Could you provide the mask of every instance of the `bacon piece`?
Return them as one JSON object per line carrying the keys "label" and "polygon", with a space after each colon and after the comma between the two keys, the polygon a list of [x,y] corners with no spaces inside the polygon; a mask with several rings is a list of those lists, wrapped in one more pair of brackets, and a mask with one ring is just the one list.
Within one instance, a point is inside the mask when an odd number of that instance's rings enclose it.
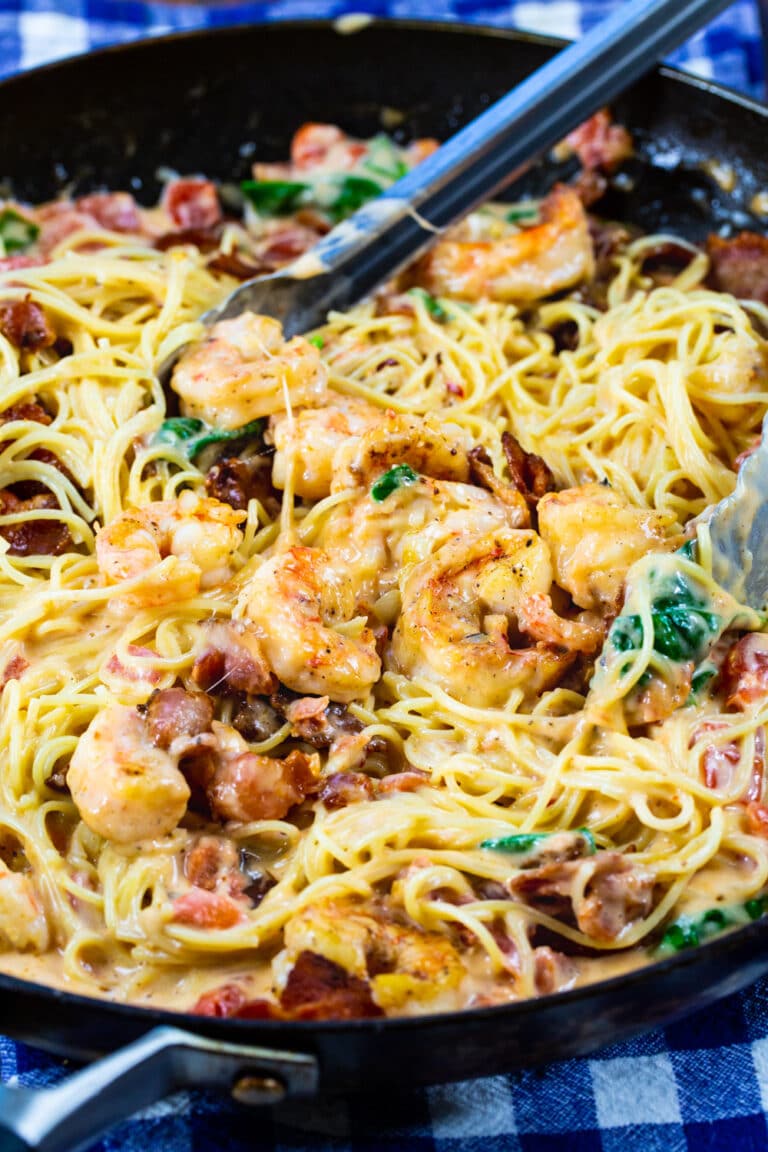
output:
{"label": "bacon piece", "polygon": [[303,697],[293,698],[282,686],[271,698],[272,706],[291,723],[293,736],[319,749],[327,749],[345,736],[359,734],[363,729],[363,725],[351,715],[346,706],[336,702],[330,703],[328,697]]}
{"label": "bacon piece", "polygon": [[752,800],[746,806],[746,810],[748,831],[753,834],[768,838],[768,807],[760,803],[756,800]]}
{"label": "bacon piece", "polygon": [[79,197],[75,202],[77,210],[90,216],[103,228],[110,231],[125,233],[139,233],[141,229],[141,221],[137,205],[132,195],[126,192],[102,192]]}
{"label": "bacon piece", "polygon": [[[198,248],[201,253],[217,252],[221,240],[222,226],[220,221],[219,223],[209,228],[186,228],[178,229],[164,233],[154,239],[154,247],[160,251],[165,251],[178,246],[192,245]],[[217,261],[226,258],[221,254],[208,263],[208,267],[214,267]],[[266,270],[259,268],[253,274]]]}
{"label": "bacon piece", "polygon": [[208,799],[214,816],[220,819],[246,822],[254,820],[282,819],[293,806],[301,802],[307,794],[316,790],[318,779],[316,756],[311,757],[298,750],[293,750],[283,759],[263,756],[250,752],[245,752],[231,759],[224,759],[217,767],[207,790]]}
{"label": "bacon piece", "polygon": [[278,683],[265,658],[259,638],[252,628],[242,621],[213,621],[206,628],[203,650],[193,665],[192,676],[193,681],[206,690],[225,694],[232,691],[240,691],[255,695],[264,695],[276,690]]}
{"label": "bacon piece", "polygon": [[283,1016],[277,1005],[266,999],[247,999],[244,990],[237,984],[227,983],[201,996],[191,1010],[193,1014],[213,1017],[247,1019],[278,1019]]}
{"label": "bacon piece", "polygon": [[56,334],[41,307],[30,299],[0,301],[0,331],[15,347],[32,351],[51,346],[56,342]]}
{"label": "bacon piece", "polygon": [[382,1017],[384,1013],[374,1000],[368,982],[350,974],[339,965],[314,952],[301,951],[292,968],[280,997],[280,1005],[292,1018],[308,1020],[329,1019],[352,1019]]}
{"label": "bacon piece", "polygon": [[172,918],[173,922],[209,929],[225,929],[230,928],[241,922],[245,916],[244,906],[224,893],[208,891],[196,887],[176,898],[172,904],[173,911]]}
{"label": "bacon piece", "polygon": [[228,983],[220,986],[201,996],[191,1010],[192,1014],[211,1017],[226,1018],[236,1016],[238,1011],[247,1000],[244,991],[238,984]]}
{"label": "bacon piece", "polygon": [[530,526],[530,515],[526,498],[515,483],[509,484],[495,474],[488,452],[481,446],[477,446],[468,453],[470,464],[470,477],[474,484],[491,492],[498,500],[517,512],[514,527],[525,528]]}
{"label": "bacon piece", "polygon": [[534,949],[534,979],[537,993],[541,995],[547,995],[560,990],[570,984],[574,979],[577,973],[575,965],[571,959],[547,946],[541,946]]}
{"label": "bacon piece", "polygon": [[[730,791],[734,776],[741,759],[739,744],[735,741],[711,743],[705,747],[702,756],[702,766],[705,784],[709,787],[721,791]],[[763,794],[765,766],[765,730],[761,727],[756,730],[755,736],[752,773],[743,800],[749,802],[760,799]],[[725,731],[730,725],[721,721],[705,721],[695,729],[689,742],[689,748],[697,743],[709,732]]]}
{"label": "bacon piece", "polygon": [[565,143],[578,157],[583,167],[588,170],[595,169],[608,173],[612,172],[625,160],[633,155],[633,142],[629,132],[621,125],[613,124],[610,112],[605,108],[600,110],[570,133],[565,139]]}
{"label": "bacon piece", "polygon": [[[0,534],[9,544],[8,554],[15,556],[46,555],[60,555],[71,547],[72,539],[66,525],[55,519],[32,519],[0,526]],[[51,493],[42,493],[26,499],[20,499],[7,489],[0,489],[0,515],[31,512],[37,510],[59,509],[58,503]]]}
{"label": "bacon piece", "polygon": [[16,652],[6,664],[0,677],[0,692],[9,681],[19,679],[30,665],[29,661],[25,657],[21,652]]}
{"label": "bacon piece", "polygon": [[550,863],[538,868],[524,871],[510,881],[511,892],[533,906],[544,910],[554,917],[569,921],[573,916],[583,934],[602,941],[614,941],[632,921],[647,916],[652,906],[654,874],[638,867],[618,852],[599,853],[591,864],[591,873],[580,897],[574,900],[573,886],[577,871],[590,866],[583,860]]}
{"label": "bacon piece", "polygon": [[201,835],[194,840],[185,851],[183,865],[184,874],[192,885],[208,891],[214,891],[222,881],[229,882],[232,872],[239,872],[239,856],[234,843],[229,839],[212,835]]}
{"label": "bacon piece", "polygon": [[768,636],[761,633],[749,633],[736,642],[728,651],[720,673],[719,685],[725,694],[728,707],[744,710],[753,704],[764,700],[768,695]]}
{"label": "bacon piece", "polygon": [[374,785],[371,778],[362,773],[341,771],[333,773],[325,778],[319,796],[320,801],[330,810],[336,810],[352,804],[372,800],[375,793]]}
{"label": "bacon piece", "polygon": [[260,502],[269,516],[274,518],[280,511],[280,500],[271,480],[272,471],[271,460],[265,456],[253,456],[248,458],[232,457],[216,462],[207,472],[205,482],[208,495],[241,511],[246,511],[252,498]]}
{"label": "bacon piece", "polygon": [[190,178],[170,181],[164,191],[161,204],[178,227],[184,229],[205,229],[213,227],[221,220],[222,214],[215,186],[210,180]]}
{"label": "bacon piece", "polygon": [[[274,266],[262,259],[254,260],[247,259],[235,250],[231,252],[219,252],[206,263],[208,268],[240,280],[247,280],[274,270]],[[167,234],[156,241],[156,247],[161,248],[173,247],[177,243],[195,243],[203,251],[209,250],[193,239],[175,240],[173,239],[186,234],[180,232]],[[211,248],[216,248],[219,240],[215,238]],[[207,234],[214,239],[215,229]],[[201,236],[207,235],[200,232]]]}
{"label": "bacon piece", "polygon": [[712,288],[730,293],[738,298],[756,300],[768,304],[768,237],[745,231],[731,239],[725,239],[713,234],[707,238],[707,252],[711,263],[710,280]]}
{"label": "bacon piece", "polygon": [[[131,664],[124,664],[116,653],[113,653],[105,665],[102,674],[102,679],[105,673],[111,678],[135,683],[158,684],[162,675],[157,669],[143,663]],[[129,644],[126,648],[126,653],[129,657],[148,658],[156,657],[156,653],[146,647]]]}
{"label": "bacon piece", "polygon": [[[21,401],[5,409],[0,415],[0,425],[17,421],[31,421],[47,426],[51,424],[52,418],[48,412],[35,400]],[[0,446],[0,450],[6,446],[6,441]]]}
{"label": "bacon piece", "polygon": [[429,783],[430,777],[428,773],[415,768],[406,771],[392,774],[383,778],[378,782],[377,791],[380,796],[399,792],[413,792]]}
{"label": "bacon piece", "polygon": [[524,452],[511,432],[502,432],[501,445],[504,450],[513,484],[524,497],[534,507],[547,492],[555,492],[555,480],[552,471],[540,456],[536,456],[533,452]]}
{"label": "bacon piece", "polygon": [[152,740],[159,748],[168,749],[179,736],[192,738],[210,730],[214,713],[212,700],[203,692],[189,692],[182,688],[176,687],[153,692],[146,706],[146,719]]}
{"label": "bacon piece", "polygon": [[23,254],[17,254],[0,258],[0,274],[10,271],[24,269],[39,266],[45,262],[44,258]]}
{"label": "bacon piece", "polygon": [[59,200],[39,207],[35,213],[35,218],[40,228],[37,245],[45,260],[51,253],[67,236],[82,230],[99,231],[101,227],[95,217],[89,213],[79,210],[71,200]]}

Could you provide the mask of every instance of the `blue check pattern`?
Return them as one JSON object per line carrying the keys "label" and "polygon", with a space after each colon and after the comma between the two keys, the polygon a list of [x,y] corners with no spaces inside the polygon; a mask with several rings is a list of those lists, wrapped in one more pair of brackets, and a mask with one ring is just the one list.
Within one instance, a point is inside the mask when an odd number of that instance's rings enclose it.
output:
{"label": "blue check pattern", "polygon": [[[669,1028],[605,1050],[588,1059],[574,1060],[536,1071],[371,1098],[363,1096],[330,1103],[289,1106],[272,1114],[249,1113],[206,1093],[177,1095],[112,1131],[92,1152],[313,1152],[767,1152],[768,1141],[768,979],[746,992]],[[616,0],[286,0],[209,8],[187,4],[138,3],[134,0],[0,0],[0,76],[108,44],[181,29],[276,19],[336,17],[348,10],[382,16],[446,19],[532,29],[576,38],[609,11]],[[755,96],[763,95],[763,57],[756,4],[742,0],[671,57],[676,64]],[[53,1084],[68,1072],[62,1063],[0,1036],[0,1079],[38,1086]]]}

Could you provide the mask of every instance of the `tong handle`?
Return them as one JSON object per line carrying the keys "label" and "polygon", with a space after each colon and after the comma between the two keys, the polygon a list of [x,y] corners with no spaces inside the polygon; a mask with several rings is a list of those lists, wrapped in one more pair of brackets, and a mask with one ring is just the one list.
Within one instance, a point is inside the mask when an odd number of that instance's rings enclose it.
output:
{"label": "tong handle", "polygon": [[289,1097],[310,1096],[317,1091],[319,1076],[317,1061],[309,1055],[210,1040],[175,1028],[165,1027],[152,1030],[139,1040],[76,1073],[54,1088],[38,1089],[0,1085],[0,1152],[73,1152],[86,1147],[114,1123],[182,1088],[216,1088],[230,1092],[239,1103],[256,1106],[273,1105]]}

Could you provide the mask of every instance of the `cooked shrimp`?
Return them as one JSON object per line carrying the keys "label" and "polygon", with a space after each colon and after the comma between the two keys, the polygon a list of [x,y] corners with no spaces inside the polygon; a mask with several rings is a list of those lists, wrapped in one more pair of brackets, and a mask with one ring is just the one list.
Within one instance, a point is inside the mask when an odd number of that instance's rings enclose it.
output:
{"label": "cooked shrimp", "polygon": [[107,583],[118,584],[124,581],[134,581],[131,587],[120,594],[121,601],[139,607],[148,607],[186,599],[209,587],[227,580],[231,574],[230,558],[242,541],[242,533],[237,525],[246,515],[215,499],[200,496],[189,490],[182,492],[178,499],[151,503],[141,508],[124,512],[97,533],[96,554],[100,573]]}
{"label": "cooked shrimp", "polygon": [[420,477],[416,483],[398,488],[382,501],[376,501],[366,489],[357,498],[338,505],[330,514],[318,542],[341,562],[345,571],[351,575],[362,601],[371,603],[397,587],[398,575],[410,566],[423,560],[450,539],[485,534],[497,528],[529,527],[530,521],[526,500],[520,495],[518,503],[503,503],[491,493],[474,485]]}
{"label": "cooked shrimp", "polygon": [[325,392],[327,372],[317,349],[301,336],[284,341],[281,326],[275,319],[246,312],[236,318],[215,323],[206,339],[181,357],[174,371],[170,386],[181,398],[183,414],[199,418],[216,427],[229,430],[238,428],[255,419],[285,411],[287,399],[292,406],[310,406],[321,401]]}
{"label": "cooked shrimp", "polygon": [[14,949],[42,952],[49,948],[50,934],[45,909],[31,877],[22,872],[13,872],[0,862],[0,946],[6,944]]}
{"label": "cooked shrimp", "polygon": [[502,706],[514,689],[521,689],[526,699],[534,699],[558,680],[576,655],[569,651],[556,651],[543,645],[515,650],[510,646],[509,629],[521,631],[525,603],[534,595],[548,595],[552,582],[552,566],[548,548],[534,531],[505,529],[482,536],[451,541],[401,579],[402,612],[392,639],[392,654],[397,669],[411,677],[424,677],[463,701],[485,707]]}
{"label": "cooked shrimp", "polygon": [[129,843],[161,837],[175,829],[184,814],[190,795],[188,784],[179,769],[173,750],[161,748],[154,743],[144,719],[134,707],[112,705],[98,712],[80,739],[70,762],[66,778],[72,798],[83,820],[94,832],[115,843]]}
{"label": "cooked shrimp", "polygon": [[428,1000],[456,987],[465,976],[466,970],[457,951],[445,936],[412,928],[375,915],[351,900],[328,901],[305,907],[287,923],[284,936],[286,951],[279,957],[279,966],[292,962],[304,951],[318,953],[360,979],[368,980],[370,972],[379,973],[370,979],[374,999],[384,1010],[401,1006],[409,1000]]}
{"label": "cooked shrimp", "polygon": [[244,613],[256,627],[267,659],[278,678],[289,688],[303,694],[327,695],[331,700],[346,703],[365,695],[379,677],[381,668],[373,632],[367,627],[351,628],[345,633],[337,629],[353,620],[356,607],[355,589],[350,576],[324,551],[316,548],[294,547],[265,561],[250,580],[243,594]]}
{"label": "cooked shrimp", "polygon": [[329,393],[328,403],[321,408],[304,409],[294,414],[293,419],[285,415],[273,416],[270,421],[269,433],[276,450],[273,462],[272,482],[277,489],[285,488],[289,459],[293,457],[294,487],[297,496],[317,501],[330,494],[334,460],[337,451],[353,437],[358,437],[370,429],[380,425],[384,414],[382,409],[361,399]]}
{"label": "cooked shrimp", "polygon": [[616,607],[627,571],[636,560],[647,552],[667,547],[667,531],[674,520],[673,514],[647,510],[630,505],[621,495],[605,485],[592,483],[543,496],[538,505],[539,531],[551,550],[557,583],[571,594],[575,603],[581,608],[611,610]]}
{"label": "cooked shrimp", "polygon": [[594,271],[594,254],[585,211],[574,189],[557,185],[540,206],[541,223],[493,242],[467,242],[449,239],[438,241],[419,265],[419,281],[432,293],[474,301],[485,297],[502,301],[526,301],[540,299],[591,277]]}
{"label": "cooked shrimp", "polygon": [[367,485],[393,466],[405,463],[413,469],[433,478],[466,482],[470,474],[469,450],[472,446],[468,434],[461,428],[428,415],[423,417],[397,414],[389,410],[381,414],[375,424],[358,438],[351,439],[336,452],[333,463],[332,492]]}

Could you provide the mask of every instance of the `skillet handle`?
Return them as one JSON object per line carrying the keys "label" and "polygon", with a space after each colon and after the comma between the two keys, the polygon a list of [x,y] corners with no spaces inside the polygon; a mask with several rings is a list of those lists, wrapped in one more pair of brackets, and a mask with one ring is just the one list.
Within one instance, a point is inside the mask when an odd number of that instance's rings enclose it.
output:
{"label": "skillet handle", "polygon": [[217,1088],[229,1091],[238,1102],[254,1106],[275,1104],[290,1096],[311,1096],[317,1091],[319,1075],[317,1061],[310,1055],[240,1045],[203,1038],[175,1028],[165,1027],[151,1031],[136,1042],[72,1075],[60,1085],[47,1089],[18,1088],[0,1085],[0,1152],[74,1152],[93,1143],[98,1136],[116,1122],[182,1088]]}

